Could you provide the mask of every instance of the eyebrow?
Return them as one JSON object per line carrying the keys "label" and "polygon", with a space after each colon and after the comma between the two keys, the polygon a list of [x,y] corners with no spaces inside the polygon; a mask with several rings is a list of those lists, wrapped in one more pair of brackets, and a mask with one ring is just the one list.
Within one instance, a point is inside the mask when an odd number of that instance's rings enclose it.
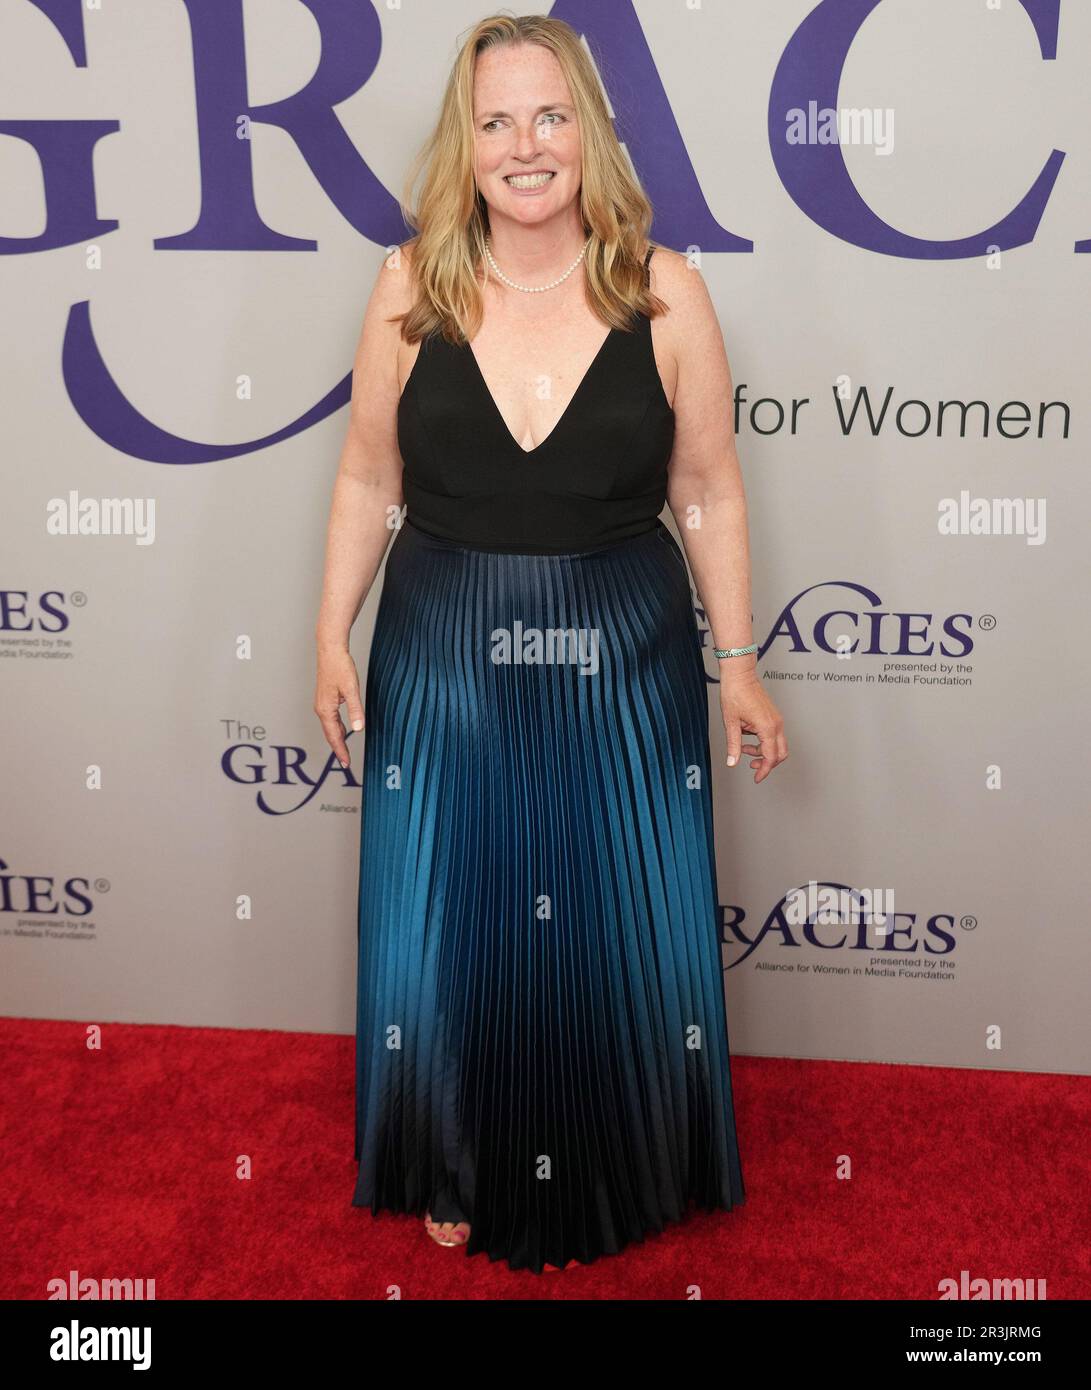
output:
{"label": "eyebrow", "polygon": [[[535,117],[547,111],[560,109],[574,111],[574,107],[564,102],[553,102],[540,106],[534,113]],[[477,116],[478,120],[509,116],[510,113],[503,111],[480,112]]]}

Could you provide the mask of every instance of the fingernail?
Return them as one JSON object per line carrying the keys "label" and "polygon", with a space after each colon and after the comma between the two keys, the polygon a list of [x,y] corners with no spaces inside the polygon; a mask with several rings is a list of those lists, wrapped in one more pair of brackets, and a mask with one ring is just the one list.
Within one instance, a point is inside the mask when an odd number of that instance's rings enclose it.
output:
{"label": "fingernail", "polygon": [[349,764],[343,760],[339,760],[341,765],[343,769],[347,770],[349,768]]}
{"label": "fingernail", "polygon": [[733,766],[737,763],[737,758],[733,755],[729,755],[727,759],[727,766]]}
{"label": "fingernail", "polygon": [[352,729],[355,731],[361,731],[364,726],[362,720],[355,720],[352,725]]}

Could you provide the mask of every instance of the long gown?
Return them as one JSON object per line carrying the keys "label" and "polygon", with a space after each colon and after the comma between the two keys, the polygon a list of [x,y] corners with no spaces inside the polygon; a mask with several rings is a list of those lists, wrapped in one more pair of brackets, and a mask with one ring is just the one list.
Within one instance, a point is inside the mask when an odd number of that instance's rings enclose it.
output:
{"label": "long gown", "polygon": [[523,451],[503,420],[469,346],[426,337],[398,407],[407,513],[388,554],[366,677],[359,908],[355,1206],[472,1223],[466,1250],[536,1272],[617,1252],[697,1206],[730,1209],[746,1200],[734,1118],[717,912],[706,679],[684,557],[660,519],[675,423],[654,361],[649,318],[635,313],[632,332],[612,328],[556,427],[536,449]]}

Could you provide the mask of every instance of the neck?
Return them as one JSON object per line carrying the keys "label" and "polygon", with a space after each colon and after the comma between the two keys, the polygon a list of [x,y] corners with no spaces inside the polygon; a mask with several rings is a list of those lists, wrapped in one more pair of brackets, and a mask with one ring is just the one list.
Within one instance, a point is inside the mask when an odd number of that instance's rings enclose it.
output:
{"label": "neck", "polygon": [[587,240],[580,218],[576,215],[563,221],[529,227],[506,218],[491,217],[489,244],[493,257],[508,277],[521,283],[536,284],[549,280],[564,272],[578,257]]}

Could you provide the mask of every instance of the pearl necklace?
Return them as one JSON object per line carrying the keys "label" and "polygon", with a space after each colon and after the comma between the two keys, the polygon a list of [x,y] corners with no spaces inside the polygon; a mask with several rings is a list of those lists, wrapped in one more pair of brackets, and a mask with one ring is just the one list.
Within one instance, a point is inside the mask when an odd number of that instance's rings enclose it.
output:
{"label": "pearl necklace", "polygon": [[560,285],[571,275],[583,259],[590,244],[591,238],[587,241],[572,266],[558,278],[552,282],[540,287],[529,287],[523,286],[511,280],[502,272],[492,256],[488,235],[484,241],[485,253],[491,267],[501,281],[512,288],[527,293],[543,293]]}

